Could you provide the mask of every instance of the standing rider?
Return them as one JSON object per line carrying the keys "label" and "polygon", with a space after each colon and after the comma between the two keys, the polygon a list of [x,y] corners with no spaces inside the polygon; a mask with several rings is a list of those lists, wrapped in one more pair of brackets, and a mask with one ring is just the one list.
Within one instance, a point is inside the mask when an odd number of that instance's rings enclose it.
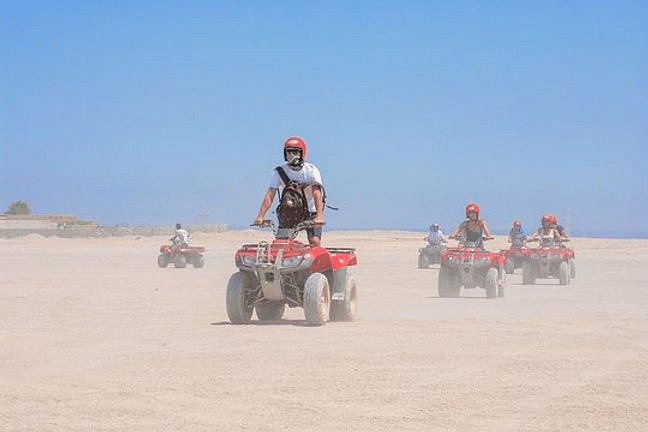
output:
{"label": "standing rider", "polygon": [[437,223],[433,223],[429,228],[430,230],[425,238],[428,243],[428,246],[433,248],[441,246],[441,244],[447,242],[443,235],[442,231],[439,229],[439,225]]}
{"label": "standing rider", "polygon": [[476,203],[469,203],[466,207],[466,219],[450,234],[449,238],[454,239],[459,239],[459,234],[464,233],[463,240],[463,244],[476,244],[478,248],[483,248],[483,240],[490,240],[494,238],[485,220],[479,217],[480,209]]}
{"label": "standing rider", "polygon": [[[280,167],[291,182],[295,182],[302,187],[307,199],[310,219],[315,226],[307,229],[308,239],[311,245],[320,246],[322,231],[321,225],[325,223],[323,215],[323,185],[320,172],[315,165],[305,161],[307,154],[307,147],[305,142],[302,138],[294,136],[289,138],[284,142],[283,151],[285,163]],[[262,225],[265,215],[272,204],[275,194],[279,191],[280,195],[286,185],[277,169],[275,169],[270,180],[269,187],[263,199],[258,213],[252,225],[258,226]]]}
{"label": "standing rider", "polygon": [[509,243],[512,243],[512,247],[519,247],[523,246],[526,242],[527,238],[522,227],[522,222],[519,220],[515,220],[513,223],[512,228],[509,233],[508,240]]}
{"label": "standing rider", "polygon": [[189,232],[185,229],[183,229],[180,223],[176,223],[176,230],[174,236],[169,239],[171,240],[173,249],[179,249],[188,247],[189,239]]}

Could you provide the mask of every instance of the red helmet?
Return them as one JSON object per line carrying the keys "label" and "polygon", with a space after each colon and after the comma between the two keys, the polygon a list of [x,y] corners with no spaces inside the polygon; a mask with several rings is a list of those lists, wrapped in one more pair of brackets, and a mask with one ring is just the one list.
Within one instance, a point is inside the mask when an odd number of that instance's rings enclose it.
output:
{"label": "red helmet", "polygon": [[558,219],[555,215],[551,214],[549,215],[548,215],[550,219],[550,222],[555,225],[556,223],[557,225]]}
{"label": "red helmet", "polygon": [[548,214],[543,214],[541,218],[541,224],[545,221],[550,222],[548,223],[553,223],[552,220],[552,215]]}
{"label": "red helmet", "polygon": [[467,215],[472,212],[477,213],[478,218],[479,216],[480,210],[479,206],[475,203],[470,202],[466,207],[466,217],[470,217]]}
{"label": "red helmet", "polygon": [[513,222],[513,226],[516,227],[521,227],[522,225],[522,224],[521,220],[516,220]]}
{"label": "red helmet", "polygon": [[304,140],[300,137],[292,136],[287,139],[284,143],[284,158],[286,158],[286,149],[290,147],[297,148],[301,150],[302,154],[301,158],[304,160],[306,159],[307,151],[307,146]]}

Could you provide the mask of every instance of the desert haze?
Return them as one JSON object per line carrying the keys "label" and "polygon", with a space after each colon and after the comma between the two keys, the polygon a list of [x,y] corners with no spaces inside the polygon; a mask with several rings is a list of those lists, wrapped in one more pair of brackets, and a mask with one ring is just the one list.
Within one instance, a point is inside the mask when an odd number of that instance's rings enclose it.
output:
{"label": "desert haze", "polygon": [[[425,234],[398,231],[324,232],[323,245],[356,247],[358,264],[354,271],[359,293],[358,316],[354,322],[331,322],[321,327],[306,326],[302,308],[289,309],[281,321],[234,326],[229,323],[225,306],[225,287],[235,270],[233,256],[240,244],[272,239],[268,231],[245,231],[193,234],[193,244],[207,246],[205,268],[157,268],[158,248],[169,236],[66,239],[36,235],[0,240],[0,390],[0,431],[301,431],[648,431],[648,240],[574,239],[570,246],[576,250],[577,278],[562,288],[556,279],[542,279],[535,285],[522,285],[521,269],[507,276],[505,298],[487,299],[483,290],[462,290],[461,298],[439,298],[437,291],[438,266],[418,270],[415,256]],[[507,247],[504,238],[500,237],[486,245],[491,251]]]}

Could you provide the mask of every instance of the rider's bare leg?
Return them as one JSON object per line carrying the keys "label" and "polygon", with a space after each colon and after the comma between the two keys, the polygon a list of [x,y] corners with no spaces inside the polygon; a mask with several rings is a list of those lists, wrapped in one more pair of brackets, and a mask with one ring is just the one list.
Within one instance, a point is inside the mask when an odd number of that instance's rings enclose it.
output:
{"label": "rider's bare leg", "polygon": [[321,236],[311,235],[309,234],[308,236],[309,242],[311,245],[320,247],[319,246],[321,245]]}

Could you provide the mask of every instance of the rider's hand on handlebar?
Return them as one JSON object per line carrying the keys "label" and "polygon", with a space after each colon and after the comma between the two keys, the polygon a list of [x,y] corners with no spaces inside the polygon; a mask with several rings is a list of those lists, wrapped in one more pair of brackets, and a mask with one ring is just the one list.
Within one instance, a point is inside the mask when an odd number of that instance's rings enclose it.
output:
{"label": "rider's hand on handlebar", "polygon": [[323,218],[314,218],[316,219],[312,219],[311,221],[313,225],[325,225],[325,222]]}

